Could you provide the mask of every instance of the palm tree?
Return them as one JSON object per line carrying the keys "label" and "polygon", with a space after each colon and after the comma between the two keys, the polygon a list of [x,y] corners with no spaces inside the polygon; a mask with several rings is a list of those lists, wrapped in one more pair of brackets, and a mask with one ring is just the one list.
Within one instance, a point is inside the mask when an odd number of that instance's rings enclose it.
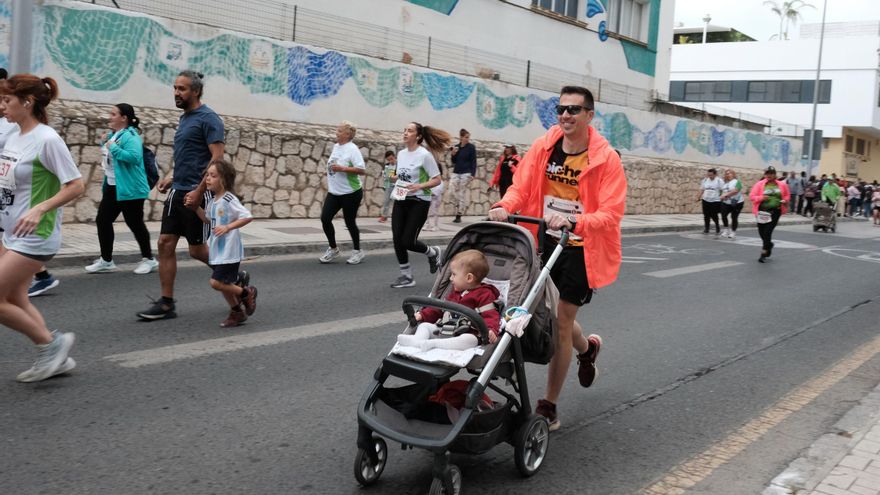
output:
{"label": "palm tree", "polygon": [[765,0],[764,5],[770,6],[772,12],[779,16],[780,20],[779,35],[779,40],[783,39],[788,40],[788,29],[790,24],[796,24],[801,17],[800,10],[806,7],[815,8],[814,6],[802,0],[798,0],[784,1],[780,3],[775,0]]}

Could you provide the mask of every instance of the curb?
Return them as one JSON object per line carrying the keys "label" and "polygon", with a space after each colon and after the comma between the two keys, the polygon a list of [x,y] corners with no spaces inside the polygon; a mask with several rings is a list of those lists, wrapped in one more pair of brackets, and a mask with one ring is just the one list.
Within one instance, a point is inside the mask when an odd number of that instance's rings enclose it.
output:
{"label": "curb", "polygon": [[878,421],[880,414],[880,385],[878,385],[836,423],[831,429],[832,433],[826,433],[810,446],[803,456],[791,462],[787,468],[772,480],[770,485],[763,491],[761,495],[792,495],[800,493],[808,493],[817,487],[838,464],[864,437]]}

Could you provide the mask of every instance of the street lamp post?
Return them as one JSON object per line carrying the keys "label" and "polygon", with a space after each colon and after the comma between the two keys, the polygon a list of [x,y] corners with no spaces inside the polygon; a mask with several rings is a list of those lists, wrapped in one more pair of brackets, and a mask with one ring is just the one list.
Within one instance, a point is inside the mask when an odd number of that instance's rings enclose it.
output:
{"label": "street lamp post", "polygon": [[812,110],[812,118],[810,136],[808,142],[808,151],[807,155],[808,159],[807,167],[808,171],[807,176],[812,175],[814,155],[814,141],[815,137],[817,109],[819,94],[820,77],[823,46],[826,11],[827,7],[827,0],[823,1],[823,11],[820,32],[820,38],[818,60],[814,88]]}
{"label": "street lamp post", "polygon": [[710,14],[706,14],[706,16],[702,19],[704,23],[702,41],[704,45],[707,41],[707,31],[710,20],[711,22],[711,18]]}

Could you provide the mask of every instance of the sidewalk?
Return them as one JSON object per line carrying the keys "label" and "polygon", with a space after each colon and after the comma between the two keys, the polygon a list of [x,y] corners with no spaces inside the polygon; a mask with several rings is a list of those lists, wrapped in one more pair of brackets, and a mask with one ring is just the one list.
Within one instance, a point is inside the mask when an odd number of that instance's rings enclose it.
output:
{"label": "sidewalk", "polygon": [[[258,219],[242,229],[241,233],[247,256],[322,252],[328,247],[319,219]],[[88,265],[100,255],[95,224],[63,224],[63,242],[61,250],[51,263],[54,267]],[[625,215],[622,222],[622,231],[624,235],[647,233],[702,230],[703,224],[702,214],[681,214],[677,215]],[[379,223],[377,218],[358,218],[362,246],[366,251],[393,247],[390,219],[387,223]],[[140,261],[140,254],[133,236],[120,217],[115,226],[114,261],[121,263],[134,263]],[[445,245],[462,226],[482,220],[486,217],[474,216],[463,218],[463,224],[451,223],[452,217],[442,217],[438,231],[423,231],[419,238],[429,244]],[[351,248],[350,238],[342,220],[334,221],[338,245],[344,251]],[[779,224],[809,223],[810,219],[795,215],[784,215]],[[154,250],[158,237],[160,222],[147,222]],[[743,213],[740,217],[740,227],[754,227],[755,219],[751,214]],[[187,250],[185,239],[181,239],[178,248],[179,253]]]}
{"label": "sidewalk", "polygon": [[880,495],[880,386],[878,386],[836,423],[829,433],[822,436],[807,450],[804,456],[792,462],[786,470],[775,478],[764,491],[762,495]]}

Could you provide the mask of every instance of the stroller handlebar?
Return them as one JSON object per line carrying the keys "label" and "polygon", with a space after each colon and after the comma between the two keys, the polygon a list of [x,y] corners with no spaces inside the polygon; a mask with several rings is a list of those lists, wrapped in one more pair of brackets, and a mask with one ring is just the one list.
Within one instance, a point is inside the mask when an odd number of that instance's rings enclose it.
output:
{"label": "stroller handlebar", "polygon": [[[546,221],[542,218],[511,214],[508,217],[508,222],[516,224],[523,223],[533,224],[538,226],[538,253],[544,253],[544,242],[546,235]],[[567,246],[570,234],[568,230],[562,227],[561,232],[560,245]]]}
{"label": "stroller handlebar", "polygon": [[468,318],[473,326],[478,330],[480,343],[484,344],[489,342],[488,337],[489,331],[482,317],[473,309],[463,305],[443,300],[419,296],[409,296],[404,299],[402,306],[403,310],[406,315],[410,325],[414,328],[419,324],[415,319],[415,311],[414,306],[423,307],[432,307],[450,312]]}

